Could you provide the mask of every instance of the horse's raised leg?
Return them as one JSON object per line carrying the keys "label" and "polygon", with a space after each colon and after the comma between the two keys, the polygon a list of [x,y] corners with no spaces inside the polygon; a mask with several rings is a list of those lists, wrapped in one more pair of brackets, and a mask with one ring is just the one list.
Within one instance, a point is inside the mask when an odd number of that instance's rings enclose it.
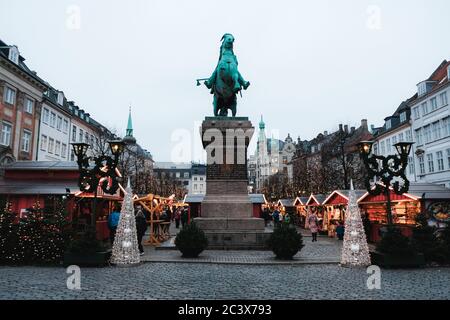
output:
{"label": "horse's raised leg", "polygon": [[235,117],[236,115],[236,111],[237,101],[236,97],[235,97],[233,102],[230,107],[230,108],[232,112],[232,116]]}
{"label": "horse's raised leg", "polygon": [[241,86],[239,82],[239,73],[237,71],[232,74],[233,84],[234,82],[233,92],[235,93],[239,92],[240,89],[241,91]]}

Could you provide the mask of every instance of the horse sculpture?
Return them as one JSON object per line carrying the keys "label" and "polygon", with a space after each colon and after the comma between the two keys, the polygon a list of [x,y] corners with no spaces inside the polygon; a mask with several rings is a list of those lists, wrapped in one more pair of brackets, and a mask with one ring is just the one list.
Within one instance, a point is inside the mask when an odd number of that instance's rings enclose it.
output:
{"label": "horse sculpture", "polygon": [[211,77],[204,82],[207,88],[211,90],[211,94],[214,94],[213,104],[214,110],[214,116],[228,116],[228,109],[232,110],[232,116],[236,117],[236,107],[237,103],[236,94],[244,88],[245,91],[251,83],[244,80],[238,70],[238,63],[233,51],[233,44],[235,39],[232,35],[227,33],[221,39],[222,43],[220,50],[219,62]]}

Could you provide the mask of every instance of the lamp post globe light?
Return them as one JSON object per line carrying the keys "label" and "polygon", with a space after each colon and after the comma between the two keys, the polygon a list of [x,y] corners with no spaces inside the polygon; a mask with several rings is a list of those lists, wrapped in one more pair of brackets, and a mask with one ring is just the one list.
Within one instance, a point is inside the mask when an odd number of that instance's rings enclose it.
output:
{"label": "lamp post globe light", "polygon": [[409,182],[405,174],[405,170],[408,163],[408,159],[413,143],[409,142],[400,142],[393,145],[396,148],[398,155],[383,156],[372,154],[372,149],[373,141],[361,141],[358,145],[360,155],[365,165],[367,171],[367,175],[365,183],[368,192],[372,195],[377,195],[384,193],[387,200],[387,219],[388,227],[393,227],[393,221],[391,208],[390,187],[396,194],[400,195],[406,193],[409,189]]}
{"label": "lamp post globe light", "polygon": [[[94,157],[87,156],[87,152],[90,146],[88,143],[72,143],[74,153],[76,157],[79,170],[79,177],[78,184],[81,192],[94,193],[94,197],[91,223],[95,229],[96,217],[96,203],[98,186],[100,186],[103,192],[113,195],[116,193],[119,187],[119,175],[117,170],[116,170],[120,156],[124,150],[124,142],[121,140],[113,140],[108,142],[113,157],[106,155],[102,155]],[[95,165],[91,166],[91,161]]]}

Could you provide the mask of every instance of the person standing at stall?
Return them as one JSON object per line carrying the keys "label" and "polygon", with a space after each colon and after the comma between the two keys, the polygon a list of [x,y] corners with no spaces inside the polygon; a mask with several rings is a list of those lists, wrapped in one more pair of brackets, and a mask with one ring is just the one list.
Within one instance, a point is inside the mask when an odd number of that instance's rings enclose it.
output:
{"label": "person standing at stall", "polygon": [[137,209],[135,217],[136,221],[137,240],[140,253],[140,255],[144,255],[144,248],[143,250],[142,240],[144,236],[147,229],[147,222],[141,206],[138,206]]}
{"label": "person standing at stall", "polygon": [[117,227],[119,223],[120,216],[121,206],[120,204],[116,204],[114,207],[114,209],[110,214],[108,218],[108,226],[110,230],[110,237],[111,245],[113,245]]}
{"label": "person standing at stall", "polygon": [[181,217],[181,213],[182,209],[180,208],[178,208],[175,213],[174,218],[176,226],[176,229],[179,229]]}
{"label": "person standing at stall", "polygon": [[182,226],[184,229],[184,226],[188,224],[188,210],[189,209],[185,208],[182,213],[181,216],[181,220]]}
{"label": "person standing at stall", "polygon": [[317,242],[318,223],[318,218],[315,212],[312,212],[308,219],[308,222],[309,226],[312,236],[312,242]]}
{"label": "person standing at stall", "polygon": [[336,228],[336,234],[339,240],[343,240],[345,231],[345,227],[343,222],[341,221],[339,221],[339,223],[337,227]]}

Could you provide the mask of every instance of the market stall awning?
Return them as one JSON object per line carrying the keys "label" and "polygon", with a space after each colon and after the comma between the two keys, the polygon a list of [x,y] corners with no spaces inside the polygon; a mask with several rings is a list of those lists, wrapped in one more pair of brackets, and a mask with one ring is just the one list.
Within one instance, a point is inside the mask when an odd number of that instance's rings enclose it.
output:
{"label": "market stall awning", "polygon": [[278,199],[277,206],[289,207],[293,207],[294,199],[280,199],[279,201]]}
{"label": "market stall awning", "polygon": [[249,194],[250,199],[253,204],[267,204],[267,201],[264,195],[265,194]]}
{"label": "market stall awning", "polygon": [[311,194],[306,203],[306,205],[311,206],[317,206],[322,205],[325,200],[327,197],[327,195],[323,194]]}
{"label": "market stall awning", "polygon": [[306,205],[307,201],[308,201],[308,197],[297,197],[294,201],[293,206],[304,205]]}
{"label": "market stall awning", "polygon": [[60,181],[50,181],[40,180],[36,181],[24,180],[20,180],[0,179],[0,194],[7,195],[39,195],[54,195],[75,194],[80,191],[76,181],[71,180],[67,181],[62,180]]}
{"label": "market stall awning", "polygon": [[[350,190],[335,190],[326,198],[322,204],[325,205],[345,205],[348,203]],[[368,191],[365,190],[355,190],[356,198],[359,199]]]}
{"label": "market stall awning", "polygon": [[[397,195],[391,188],[390,195],[391,201],[395,202],[398,201],[423,200],[450,200],[450,189],[435,184],[427,183],[410,183],[410,186],[408,192],[402,195]],[[386,196],[382,194],[374,196],[367,192],[359,198],[358,202],[362,203],[385,202],[387,201]]]}
{"label": "market stall awning", "polygon": [[183,202],[186,203],[200,203],[202,202],[205,195],[203,194],[186,194],[184,199]]}

